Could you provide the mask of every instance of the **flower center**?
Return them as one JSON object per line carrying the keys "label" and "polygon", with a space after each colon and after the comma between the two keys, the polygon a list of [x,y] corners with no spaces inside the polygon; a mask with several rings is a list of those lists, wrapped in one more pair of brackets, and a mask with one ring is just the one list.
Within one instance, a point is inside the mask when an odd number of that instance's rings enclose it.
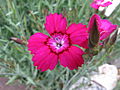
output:
{"label": "flower center", "polygon": [[49,45],[52,50],[53,51],[57,53],[61,52],[66,49],[70,46],[69,42],[68,35],[65,35],[64,33],[64,35],[56,33],[53,35],[52,36],[48,41],[47,45]]}

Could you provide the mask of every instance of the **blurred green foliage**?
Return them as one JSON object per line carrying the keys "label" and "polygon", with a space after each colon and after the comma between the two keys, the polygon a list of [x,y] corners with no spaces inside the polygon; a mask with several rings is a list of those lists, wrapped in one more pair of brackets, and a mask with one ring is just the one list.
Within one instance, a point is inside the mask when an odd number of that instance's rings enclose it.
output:
{"label": "blurred green foliage", "polygon": [[[65,84],[66,88],[69,83],[70,84],[72,80],[73,82],[83,75],[88,75],[88,74],[91,70],[96,69],[96,64],[95,66],[92,60],[89,65],[83,65],[83,67],[78,70],[75,70],[71,71],[59,65],[57,65],[55,69],[52,71],[49,70],[45,72],[41,72],[36,69],[33,65],[32,61],[31,60],[32,57],[27,50],[25,46],[18,44],[10,40],[11,37],[15,37],[26,40],[33,34],[37,32],[42,32],[47,34],[48,33],[44,30],[44,26],[45,18],[49,13],[61,13],[66,17],[68,21],[68,25],[74,22],[77,23],[82,23],[87,25],[90,17],[94,13],[94,9],[93,9],[88,5],[93,1],[91,0],[0,0],[0,76],[4,76],[9,77],[9,79],[8,84],[13,82],[13,81],[17,79],[18,80],[22,83],[24,83],[29,86],[34,86],[36,90],[61,90]],[[120,8],[119,7],[109,19],[115,24],[119,24],[120,26]],[[97,57],[93,58],[97,60],[100,59]],[[119,45],[115,46],[118,47],[118,46]]]}

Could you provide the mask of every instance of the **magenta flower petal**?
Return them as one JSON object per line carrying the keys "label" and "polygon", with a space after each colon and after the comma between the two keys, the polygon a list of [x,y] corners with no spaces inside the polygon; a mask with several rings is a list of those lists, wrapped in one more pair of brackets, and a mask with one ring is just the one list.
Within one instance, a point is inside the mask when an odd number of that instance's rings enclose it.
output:
{"label": "magenta flower petal", "polygon": [[80,44],[79,45],[84,48],[87,49],[88,47],[88,39],[87,39]]}
{"label": "magenta flower petal", "polygon": [[[87,45],[88,34],[87,30],[86,25],[80,24],[82,23],[77,24],[73,23],[75,24],[71,24],[68,28],[66,33],[70,35],[71,43],[74,44],[78,44],[78,45],[83,47],[86,48],[87,48],[88,43]],[[83,42],[84,42],[84,43],[83,44]]]}
{"label": "magenta flower petal", "polygon": [[113,31],[117,29],[117,25],[113,25],[110,21],[106,20],[101,20],[101,24],[102,23],[100,27],[100,33],[101,37],[100,35],[100,40],[102,40],[108,37]]}
{"label": "magenta flower petal", "polygon": [[58,32],[65,33],[66,28],[67,26],[67,22],[66,18],[63,17],[61,13],[60,15],[56,13],[54,14],[50,14],[50,15],[46,17],[46,20],[45,27],[49,34],[54,34],[52,33]]}
{"label": "magenta flower petal", "polygon": [[93,2],[93,3],[90,4],[91,7],[97,9],[100,7],[100,6]]}
{"label": "magenta flower petal", "polygon": [[49,69],[52,70],[53,70],[58,62],[58,56],[53,53],[51,53],[46,57],[45,58],[43,61],[41,61],[37,69],[41,69],[41,71],[45,71]]}
{"label": "magenta flower petal", "polygon": [[84,62],[83,58],[82,57],[82,56],[84,53],[81,49],[75,46],[71,46],[68,51],[66,51],[59,55],[60,60],[60,64],[65,67],[67,67],[71,70],[76,69],[81,66]]}
{"label": "magenta flower petal", "polygon": [[[45,46],[40,47],[36,52],[33,57],[32,60],[34,62],[34,66],[38,66],[40,61],[41,60],[42,60],[47,57],[50,53],[50,51],[49,47],[44,45]],[[45,51],[45,52],[44,53],[44,51]]]}
{"label": "magenta flower petal", "polygon": [[36,52],[40,47],[44,46],[44,42],[46,42],[46,41],[48,37],[48,36],[42,33],[34,33],[36,34],[32,35],[28,41],[28,45],[26,46],[28,46],[28,50],[32,51],[31,52],[31,54],[37,53]]}
{"label": "magenta flower petal", "polygon": [[91,7],[97,9],[101,6],[102,7],[106,7],[112,4],[112,2],[103,0],[94,0],[90,5]]}
{"label": "magenta flower petal", "polygon": [[34,63],[34,66],[37,66],[37,69],[40,69],[41,71],[45,71],[49,69],[52,70],[54,69],[58,61],[58,59],[57,55],[53,54],[55,53],[50,52],[50,51],[49,47],[45,46],[44,46],[40,48],[39,49],[33,57],[32,59]]}
{"label": "magenta flower petal", "polygon": [[100,33],[100,40],[103,40],[107,38],[113,31],[117,29],[117,25],[112,24],[109,20],[103,19],[101,19],[99,15],[95,14],[91,17],[91,18],[89,22],[88,28],[88,32],[91,32],[89,31],[95,27],[94,24],[95,19],[96,21],[97,27]]}
{"label": "magenta flower petal", "polygon": [[113,3],[109,1],[103,4],[101,4],[102,7],[106,7],[112,4]]}
{"label": "magenta flower petal", "polygon": [[60,60],[60,64],[65,67],[68,67],[70,70],[77,69],[76,63],[74,62],[69,52],[68,51],[64,51],[63,53],[59,55]]}

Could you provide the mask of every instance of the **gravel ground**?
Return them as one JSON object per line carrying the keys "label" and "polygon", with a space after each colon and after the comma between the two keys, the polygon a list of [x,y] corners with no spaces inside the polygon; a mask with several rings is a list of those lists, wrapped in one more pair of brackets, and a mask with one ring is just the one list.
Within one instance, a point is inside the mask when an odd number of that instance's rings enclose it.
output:
{"label": "gravel ground", "polygon": [[17,80],[14,84],[6,85],[6,81],[7,83],[8,79],[4,77],[0,77],[0,90],[29,90],[25,88],[27,87],[26,86],[18,83]]}

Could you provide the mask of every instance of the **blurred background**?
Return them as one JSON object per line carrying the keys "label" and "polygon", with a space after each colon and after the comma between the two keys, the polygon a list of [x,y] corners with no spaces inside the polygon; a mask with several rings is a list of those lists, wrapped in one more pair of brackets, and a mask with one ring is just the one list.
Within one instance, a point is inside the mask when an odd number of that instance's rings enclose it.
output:
{"label": "blurred background", "polygon": [[[104,53],[101,52],[99,55],[94,56],[93,60],[91,61],[89,65],[83,65],[83,67],[78,70],[76,70],[70,71],[70,70],[59,65],[57,65],[55,69],[52,71],[49,70],[45,72],[41,72],[36,69],[37,68],[33,66],[33,62],[31,61],[32,55],[29,54],[29,52],[25,46],[17,43],[11,40],[11,37],[14,37],[27,41],[31,35],[37,32],[42,32],[46,34],[49,34],[45,31],[44,27],[45,17],[51,13],[61,13],[66,17],[68,21],[68,25],[74,22],[77,23],[82,23],[86,25],[87,25],[90,18],[95,11],[94,9],[90,7],[90,2],[91,4],[92,0],[0,0],[0,78],[3,77],[7,77],[8,79],[7,84],[11,84],[16,82],[16,80],[21,84],[25,85],[25,87],[30,88],[27,90],[62,90],[63,87],[71,85],[74,82],[81,76],[89,76],[90,72],[97,69],[97,67],[94,62],[101,59],[101,57]],[[116,65],[115,61],[117,60],[117,66],[119,69],[120,57],[120,36],[119,34],[116,42],[115,45],[113,45],[111,49],[112,51],[108,53],[106,53],[102,60],[101,64],[107,62],[111,63]],[[109,17],[106,18],[110,20],[113,24],[115,24],[120,25],[120,4]],[[120,86],[119,82],[117,88],[114,90],[119,90]],[[104,19],[104,14],[100,12],[99,13]]]}

